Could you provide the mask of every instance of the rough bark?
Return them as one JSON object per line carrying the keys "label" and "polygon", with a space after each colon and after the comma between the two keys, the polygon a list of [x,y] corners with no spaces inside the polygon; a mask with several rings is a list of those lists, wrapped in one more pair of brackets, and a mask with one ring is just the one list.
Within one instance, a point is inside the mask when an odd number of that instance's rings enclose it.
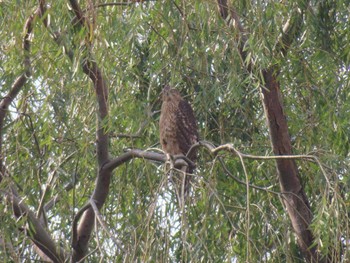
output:
{"label": "rough bark", "polygon": [[[298,244],[303,254],[308,261],[312,262],[316,262],[318,257],[315,247],[311,248],[314,239],[312,233],[309,228],[313,217],[310,208],[306,195],[302,187],[300,178],[295,160],[289,159],[277,159],[276,162],[280,185],[284,203],[290,218],[294,230],[298,238]],[[265,88],[262,89],[264,106],[270,134],[271,144],[275,155],[292,155],[292,147],[286,119],[283,110],[283,106],[279,83],[277,79],[278,73],[272,69],[266,69],[263,73],[265,84]]]}
{"label": "rough bark", "polygon": [[[309,203],[303,188],[297,167],[294,159],[276,159],[276,164],[281,190],[283,193],[283,201],[295,232],[298,238],[298,245],[303,255],[308,262],[320,262],[319,256],[315,247],[312,247],[314,239],[310,226],[313,216],[309,206]],[[282,96],[278,79],[278,74],[279,70],[277,66],[271,66],[263,70],[263,78],[262,82],[266,85],[260,89],[263,95],[263,103],[266,115],[270,136],[271,144],[275,155],[292,155],[292,149],[291,142],[288,130],[288,125],[283,110]],[[242,60],[246,62],[247,70],[254,71],[253,65],[247,60],[246,54],[242,49],[245,45],[246,34],[240,22],[236,11],[228,6],[227,0],[218,0],[218,6],[221,17],[241,35],[239,38],[239,50]],[[285,56],[291,44],[294,40],[300,28],[302,17],[299,7],[292,15],[292,21],[288,21],[285,26],[283,33],[276,46],[276,55],[280,55]],[[303,8],[307,6],[307,1],[305,1]]]}

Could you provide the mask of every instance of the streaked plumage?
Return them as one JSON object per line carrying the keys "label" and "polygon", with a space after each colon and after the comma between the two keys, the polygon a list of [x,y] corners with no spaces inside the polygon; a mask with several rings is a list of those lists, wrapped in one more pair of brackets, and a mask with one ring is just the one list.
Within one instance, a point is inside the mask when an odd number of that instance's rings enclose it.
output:
{"label": "streaked plumage", "polygon": [[[192,108],[189,103],[182,98],[178,90],[167,86],[163,89],[162,96],[162,105],[159,125],[160,127],[160,141],[163,149],[167,154],[174,155],[181,154],[186,155],[193,144],[195,144],[199,140],[197,124]],[[185,182],[185,193],[187,193],[189,189],[189,176],[187,176]],[[196,159],[196,151],[187,157],[194,162]],[[193,172],[191,168],[187,168],[186,173],[192,173]]]}

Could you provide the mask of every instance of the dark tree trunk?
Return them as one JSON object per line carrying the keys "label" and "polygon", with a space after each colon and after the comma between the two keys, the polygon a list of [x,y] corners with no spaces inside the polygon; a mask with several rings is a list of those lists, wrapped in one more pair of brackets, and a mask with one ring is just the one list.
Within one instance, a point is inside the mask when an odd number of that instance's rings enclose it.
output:
{"label": "dark tree trunk", "polygon": [[[292,223],[293,228],[298,238],[298,244],[304,256],[311,262],[316,262],[317,256],[315,247],[311,248],[314,239],[312,233],[309,228],[312,220],[312,215],[308,201],[301,183],[296,164],[294,159],[277,159],[276,162],[283,200]],[[269,128],[272,147],[275,155],[292,155],[292,148],[286,118],[283,112],[283,106],[279,83],[277,79],[279,73],[272,69],[264,70],[263,75],[265,83],[265,88],[262,88],[264,107]]]}
{"label": "dark tree trunk", "polygon": [[[303,255],[308,262],[321,262],[319,255],[316,250],[317,246],[313,246],[314,238],[310,229],[310,225],[313,217],[308,200],[304,191],[296,164],[294,159],[276,159],[276,165],[282,194],[283,202],[290,218],[294,231],[298,238],[298,245]],[[282,95],[280,91],[280,84],[278,80],[279,68],[272,66],[269,68],[262,70],[265,86],[261,88],[263,96],[263,103],[269,128],[271,144],[275,155],[292,155],[292,148],[286,118],[283,111]],[[254,70],[251,62],[247,60],[247,55],[243,48],[246,43],[247,34],[239,20],[236,10],[228,6],[227,0],[218,0],[218,6],[221,17],[226,21],[229,26],[233,26],[239,35],[239,50],[242,60],[246,62],[246,67],[249,72]],[[288,49],[299,31],[302,18],[302,12],[298,9],[293,17],[293,21],[282,35],[281,46],[277,46],[276,49],[285,56]]]}

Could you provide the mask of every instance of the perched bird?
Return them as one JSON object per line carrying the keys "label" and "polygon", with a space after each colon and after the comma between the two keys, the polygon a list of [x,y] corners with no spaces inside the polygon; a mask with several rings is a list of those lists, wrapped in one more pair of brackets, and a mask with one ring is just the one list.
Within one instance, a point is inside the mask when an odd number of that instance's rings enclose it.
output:
{"label": "perched bird", "polygon": [[[172,156],[181,154],[186,156],[192,145],[199,141],[198,130],[196,120],[192,108],[189,103],[182,98],[179,91],[167,85],[164,88],[162,92],[162,102],[160,119],[159,123],[160,133],[160,142],[165,153]],[[192,173],[194,168],[193,166],[189,165],[186,169],[182,169],[185,175],[183,179],[183,185],[180,196],[185,196],[189,193],[190,183],[190,176],[186,175],[186,173]],[[196,151],[191,151],[190,155],[187,156],[193,163],[196,159]]]}

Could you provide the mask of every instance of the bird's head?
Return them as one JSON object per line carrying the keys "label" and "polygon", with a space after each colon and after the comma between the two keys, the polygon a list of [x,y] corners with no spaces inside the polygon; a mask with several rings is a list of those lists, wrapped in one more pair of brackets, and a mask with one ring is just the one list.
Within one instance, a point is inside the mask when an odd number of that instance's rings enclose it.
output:
{"label": "bird's head", "polygon": [[168,85],[167,85],[163,88],[162,93],[162,98],[163,102],[167,101],[171,101],[180,100],[181,98],[180,92],[174,88],[172,88]]}

